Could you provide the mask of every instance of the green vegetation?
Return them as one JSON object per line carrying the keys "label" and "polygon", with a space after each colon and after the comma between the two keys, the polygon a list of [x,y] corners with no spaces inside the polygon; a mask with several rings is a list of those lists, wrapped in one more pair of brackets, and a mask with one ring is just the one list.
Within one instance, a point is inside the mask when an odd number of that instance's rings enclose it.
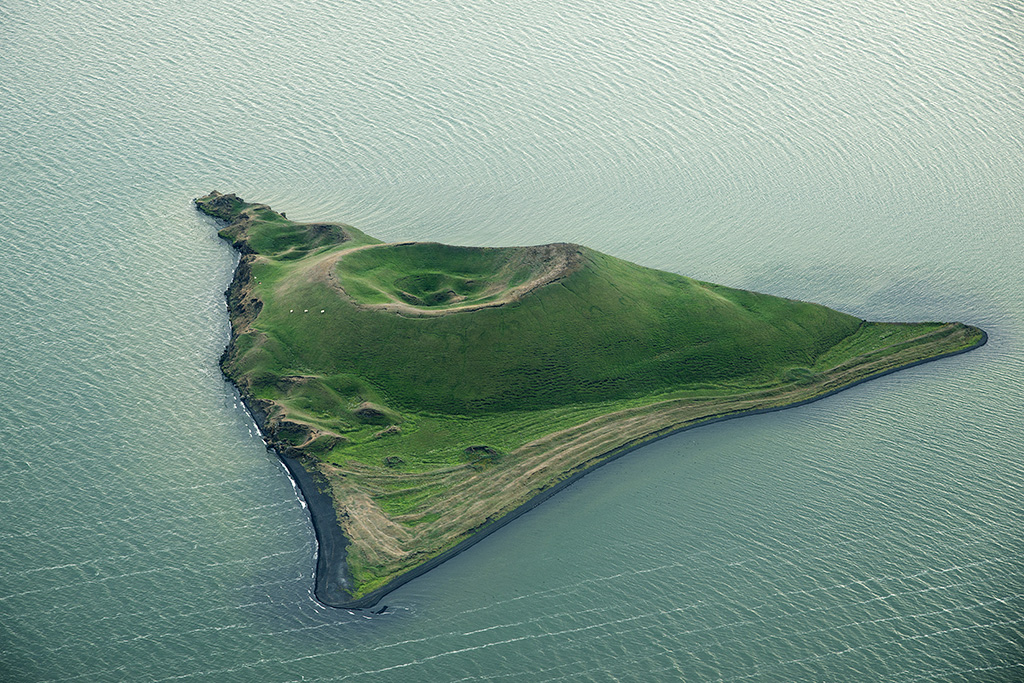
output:
{"label": "green vegetation", "polygon": [[214,193],[197,201],[198,208],[229,223],[220,233],[244,254],[229,295],[234,334],[222,361],[224,373],[267,412],[266,428],[275,447],[300,456],[327,480],[349,545],[348,562],[357,597],[382,586],[447,549],[561,481],[649,438],[717,416],[782,406],[824,394],[873,375],[979,344],[984,333],[965,325],[869,323],[822,306],[719,286],[640,266],[576,245],[489,249],[425,243],[382,244],[349,226],[295,223],[265,206]]}
{"label": "green vegetation", "polygon": [[338,272],[344,282],[345,291],[353,298],[363,304],[383,304],[398,301],[425,308],[449,308],[496,301],[503,292],[526,283],[533,274],[531,265],[516,257],[524,250],[506,249],[464,248],[432,243],[395,244],[387,248],[359,251],[340,262]]}

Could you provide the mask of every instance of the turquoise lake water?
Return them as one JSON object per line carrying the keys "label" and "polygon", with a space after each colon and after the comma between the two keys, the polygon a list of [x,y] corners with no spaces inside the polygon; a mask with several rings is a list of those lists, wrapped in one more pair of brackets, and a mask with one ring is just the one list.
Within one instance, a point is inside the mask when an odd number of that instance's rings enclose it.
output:
{"label": "turquoise lake water", "polygon": [[[1016,2],[680,2],[287,0],[271,3],[8,0],[0,6],[0,515],[0,681],[1022,681],[1024,674],[1024,11]],[[428,239],[472,246],[578,242],[628,260],[710,281],[819,303],[877,320],[960,320],[986,328],[991,342],[980,350],[898,373],[809,406],[702,428],[658,442],[596,472],[455,559],[386,597],[390,611],[374,619],[322,607],[311,598],[315,539],[298,494],[219,374],[217,360],[229,333],[223,297],[235,257],[189,200],[214,189],[270,204],[296,220],[342,220],[384,240]]]}

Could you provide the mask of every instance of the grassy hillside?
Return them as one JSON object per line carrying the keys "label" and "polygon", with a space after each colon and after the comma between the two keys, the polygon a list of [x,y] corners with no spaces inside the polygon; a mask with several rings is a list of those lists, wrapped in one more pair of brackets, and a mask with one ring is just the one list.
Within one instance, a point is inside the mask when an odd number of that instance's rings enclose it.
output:
{"label": "grassy hillside", "polygon": [[302,457],[328,481],[347,539],[354,598],[385,585],[560,481],[635,443],[716,415],[782,405],[810,398],[883,371],[976,344],[983,333],[962,325],[869,323],[818,305],[727,288],[632,264],[575,244],[512,248],[467,248],[428,243],[382,244],[349,226],[295,223],[266,207],[215,193],[196,201],[200,209],[229,223],[220,233],[244,254],[230,293],[233,336],[222,362],[225,373],[267,413],[270,436],[277,448]]}

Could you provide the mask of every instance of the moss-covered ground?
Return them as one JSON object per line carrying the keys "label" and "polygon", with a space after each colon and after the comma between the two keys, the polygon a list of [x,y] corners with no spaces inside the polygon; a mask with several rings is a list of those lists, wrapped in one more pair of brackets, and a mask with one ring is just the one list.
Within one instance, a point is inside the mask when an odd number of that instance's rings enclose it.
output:
{"label": "moss-covered ground", "polygon": [[200,209],[227,222],[220,234],[244,254],[229,297],[234,335],[221,364],[229,378],[267,410],[272,442],[304,457],[327,478],[346,537],[355,597],[376,589],[429,559],[568,476],[643,440],[722,414],[775,407],[807,399],[894,368],[976,345],[984,333],[965,325],[872,323],[817,305],[719,286],[640,266],[576,245],[490,249],[423,243],[383,244],[347,225],[295,223],[267,207],[214,193],[196,201]]}

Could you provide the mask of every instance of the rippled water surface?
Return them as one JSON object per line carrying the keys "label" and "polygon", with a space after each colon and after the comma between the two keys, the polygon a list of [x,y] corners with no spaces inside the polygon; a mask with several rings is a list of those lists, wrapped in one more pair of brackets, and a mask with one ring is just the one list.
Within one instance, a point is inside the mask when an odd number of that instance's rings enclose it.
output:
{"label": "rippled water surface", "polygon": [[[1024,417],[1024,265],[1024,12],[1017,2],[720,3],[281,0],[270,3],[9,0],[0,7],[0,562],[0,679],[14,681],[668,680],[715,681],[1018,681],[1024,679]],[[299,497],[219,374],[217,359],[228,335],[224,299],[234,257],[189,200],[214,188],[272,204],[293,218],[347,221],[378,237],[498,245],[574,241],[644,264],[726,284],[820,302],[873,320],[965,320],[990,331],[986,348],[872,382],[811,406],[702,428],[667,439],[607,466],[447,564],[388,596],[389,612],[374,618],[321,607],[311,597],[314,539]]]}

